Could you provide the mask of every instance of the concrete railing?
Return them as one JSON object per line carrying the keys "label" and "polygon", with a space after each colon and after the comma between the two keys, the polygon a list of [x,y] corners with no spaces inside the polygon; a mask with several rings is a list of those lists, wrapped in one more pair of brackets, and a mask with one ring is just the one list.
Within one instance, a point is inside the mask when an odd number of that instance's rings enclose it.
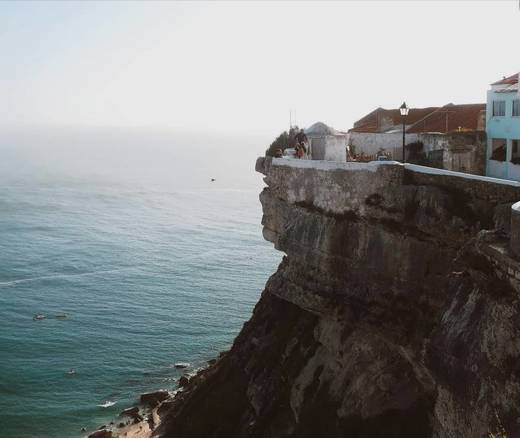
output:
{"label": "concrete railing", "polygon": [[[366,197],[375,192],[388,191],[392,187],[397,188],[402,185],[435,186],[448,191],[456,191],[462,198],[469,199],[476,208],[477,215],[485,221],[487,207],[493,210],[487,216],[493,217],[496,227],[509,234],[511,253],[520,260],[520,182],[506,180],[409,164],[404,164],[393,161],[384,161],[364,163],[352,162],[339,162],[315,160],[299,160],[283,158],[258,158],[257,170],[265,174],[269,174],[269,178],[279,179],[280,183],[273,186],[280,187],[285,186],[287,193],[280,194],[295,203],[301,202],[312,204],[316,207],[332,213],[343,213],[351,209],[363,210]],[[397,206],[400,202],[399,198],[391,197],[388,202]],[[286,168],[290,172],[284,172],[281,168]],[[271,167],[273,171],[267,172]]]}

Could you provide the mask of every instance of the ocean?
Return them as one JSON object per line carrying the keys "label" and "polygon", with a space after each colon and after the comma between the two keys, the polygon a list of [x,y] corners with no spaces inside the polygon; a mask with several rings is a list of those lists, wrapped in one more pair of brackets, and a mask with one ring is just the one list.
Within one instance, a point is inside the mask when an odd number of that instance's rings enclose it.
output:
{"label": "ocean", "polygon": [[[106,148],[102,160],[88,148],[77,146],[67,159],[56,162],[56,147],[48,154],[32,154],[30,148],[4,140],[4,160],[0,165],[0,437],[5,438],[79,437],[114,419],[121,410],[136,403],[141,393],[159,389],[175,389],[182,371],[174,368],[175,362],[189,362],[194,370],[229,348],[258,299],[269,275],[275,270],[282,257],[261,236],[261,208],[258,197],[262,184],[260,175],[253,173],[255,150],[223,157],[220,148],[191,160],[170,154],[172,150],[186,150],[191,145],[185,144],[154,149],[154,160],[148,162],[150,148],[124,155],[124,142],[115,142],[115,159],[107,159]],[[44,320],[33,320],[36,314],[46,315]],[[139,173],[142,165],[148,171]]]}

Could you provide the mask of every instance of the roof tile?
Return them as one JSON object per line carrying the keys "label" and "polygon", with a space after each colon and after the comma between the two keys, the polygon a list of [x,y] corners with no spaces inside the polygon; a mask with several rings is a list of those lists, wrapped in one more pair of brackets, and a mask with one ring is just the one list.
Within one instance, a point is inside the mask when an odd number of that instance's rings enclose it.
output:
{"label": "roof tile", "polygon": [[520,73],[517,73],[508,77],[504,77],[504,78],[498,81],[491,84],[492,85],[508,85],[517,84],[518,82],[519,75]]}
{"label": "roof tile", "polygon": [[[355,126],[348,131],[351,132],[377,133],[384,132],[395,126],[399,126],[402,124],[402,120],[399,109],[388,109],[378,108],[353,124]],[[406,124],[411,125],[438,109],[440,107],[429,107],[427,108],[411,108],[406,119]]]}
{"label": "roof tile", "polygon": [[423,118],[411,126],[407,131],[409,133],[423,133],[427,132],[446,133],[460,131],[476,131],[484,129],[483,122],[483,112],[485,112],[486,104],[466,104],[460,105],[448,104]]}

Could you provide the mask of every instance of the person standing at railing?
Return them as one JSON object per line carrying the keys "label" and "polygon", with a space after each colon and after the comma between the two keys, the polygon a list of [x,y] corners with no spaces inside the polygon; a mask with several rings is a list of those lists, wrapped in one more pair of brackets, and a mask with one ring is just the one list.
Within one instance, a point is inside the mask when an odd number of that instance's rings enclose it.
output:
{"label": "person standing at railing", "polygon": [[304,144],[300,144],[298,143],[295,148],[297,158],[301,159],[305,158],[306,150]]}
{"label": "person standing at railing", "polygon": [[296,134],[295,138],[297,143],[295,147],[297,156],[299,159],[304,158],[307,151],[305,145],[308,141],[306,134],[305,134],[303,129],[299,129],[301,130]]}

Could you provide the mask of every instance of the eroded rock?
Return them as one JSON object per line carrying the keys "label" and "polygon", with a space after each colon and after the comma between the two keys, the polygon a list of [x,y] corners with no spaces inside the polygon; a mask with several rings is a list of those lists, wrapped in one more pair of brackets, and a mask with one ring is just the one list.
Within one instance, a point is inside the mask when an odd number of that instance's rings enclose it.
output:
{"label": "eroded rock", "polygon": [[274,275],[270,278],[250,320],[244,326],[228,353],[220,356],[217,365],[193,377],[165,410],[158,434],[179,438],[214,437],[297,438],[376,438],[468,438],[496,436],[504,430],[508,437],[520,436],[520,368],[520,263],[509,249],[507,204],[520,200],[519,187],[409,170],[394,164],[357,166],[353,163],[295,163],[267,158],[257,161],[257,170],[265,174],[266,187],[262,193],[264,237],[286,254]]}
{"label": "eroded rock", "polygon": [[189,380],[189,376],[185,375],[184,375],[179,378],[179,387],[186,387],[184,386],[188,385],[190,378]]}
{"label": "eroded rock", "polygon": [[148,393],[145,393],[140,396],[140,402],[144,405],[154,408],[160,403],[165,400],[169,398],[169,392],[164,390],[160,390],[152,392]]}

